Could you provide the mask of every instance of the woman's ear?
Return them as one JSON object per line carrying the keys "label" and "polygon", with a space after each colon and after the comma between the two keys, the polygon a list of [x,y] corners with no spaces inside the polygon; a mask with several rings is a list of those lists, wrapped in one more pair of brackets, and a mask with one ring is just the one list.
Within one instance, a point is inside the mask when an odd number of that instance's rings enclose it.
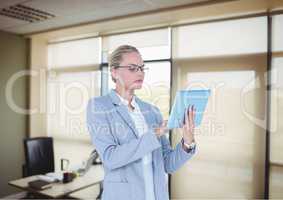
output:
{"label": "woman's ear", "polygon": [[113,68],[111,70],[111,76],[113,81],[117,84],[118,83],[124,86],[125,85],[124,81],[121,77],[117,71],[117,69]]}
{"label": "woman's ear", "polygon": [[111,70],[111,76],[114,82],[116,82],[117,79],[117,75],[116,70],[117,69],[113,68]]}

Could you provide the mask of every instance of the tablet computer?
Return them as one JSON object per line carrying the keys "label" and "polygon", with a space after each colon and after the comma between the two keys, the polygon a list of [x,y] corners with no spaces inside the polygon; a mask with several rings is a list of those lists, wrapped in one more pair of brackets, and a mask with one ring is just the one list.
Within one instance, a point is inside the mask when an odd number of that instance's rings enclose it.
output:
{"label": "tablet computer", "polygon": [[185,117],[186,110],[188,109],[189,105],[194,105],[195,109],[196,109],[195,118],[195,127],[199,126],[201,123],[203,116],[204,111],[205,111],[209,96],[211,92],[208,88],[208,90],[181,90],[177,92],[171,112],[168,120],[167,127],[169,129],[177,128],[181,128],[183,126]]}

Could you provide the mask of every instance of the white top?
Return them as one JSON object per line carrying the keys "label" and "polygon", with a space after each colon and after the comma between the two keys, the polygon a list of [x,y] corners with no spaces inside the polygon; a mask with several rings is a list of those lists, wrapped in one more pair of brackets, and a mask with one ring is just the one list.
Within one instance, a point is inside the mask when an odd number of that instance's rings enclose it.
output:
{"label": "white top", "polygon": [[[154,189],[153,178],[152,157],[152,152],[150,152],[142,158],[145,187],[145,200],[155,200]],[[140,137],[144,134],[151,134],[149,133],[148,132],[148,127],[144,117],[138,105],[135,100],[135,96],[133,96],[133,98],[131,102],[131,104],[134,108],[133,110],[129,109],[128,105],[129,103],[126,99],[122,98],[117,92],[117,94],[123,104],[127,106],[130,115],[134,123]]]}

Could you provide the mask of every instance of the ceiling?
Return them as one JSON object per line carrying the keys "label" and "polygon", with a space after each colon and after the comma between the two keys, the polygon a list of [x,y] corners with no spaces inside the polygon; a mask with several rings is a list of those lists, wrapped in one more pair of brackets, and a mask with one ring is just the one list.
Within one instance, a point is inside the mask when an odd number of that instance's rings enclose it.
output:
{"label": "ceiling", "polygon": [[208,0],[0,0],[0,30],[1,30],[18,34],[27,34],[37,32],[41,32],[49,30],[97,21],[107,19],[133,14],[173,7],[200,3],[210,1]]}

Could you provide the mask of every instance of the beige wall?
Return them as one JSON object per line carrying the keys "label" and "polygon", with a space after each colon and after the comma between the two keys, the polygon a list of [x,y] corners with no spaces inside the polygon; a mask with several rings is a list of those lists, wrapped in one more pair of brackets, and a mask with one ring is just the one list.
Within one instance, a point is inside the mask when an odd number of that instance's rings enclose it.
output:
{"label": "beige wall", "polygon": [[[0,142],[0,158],[1,162],[0,167],[0,197],[1,197],[17,191],[17,190],[7,185],[8,181],[22,176],[22,165],[24,161],[23,145],[22,141],[27,132],[27,116],[23,114],[18,114],[9,107],[5,95],[5,90],[7,82],[11,76],[20,71],[27,69],[27,40],[12,34],[0,32],[0,113],[0,133],[1,137]],[[27,78],[19,78],[15,83],[13,90],[13,98],[17,105],[24,107],[27,105]]]}

